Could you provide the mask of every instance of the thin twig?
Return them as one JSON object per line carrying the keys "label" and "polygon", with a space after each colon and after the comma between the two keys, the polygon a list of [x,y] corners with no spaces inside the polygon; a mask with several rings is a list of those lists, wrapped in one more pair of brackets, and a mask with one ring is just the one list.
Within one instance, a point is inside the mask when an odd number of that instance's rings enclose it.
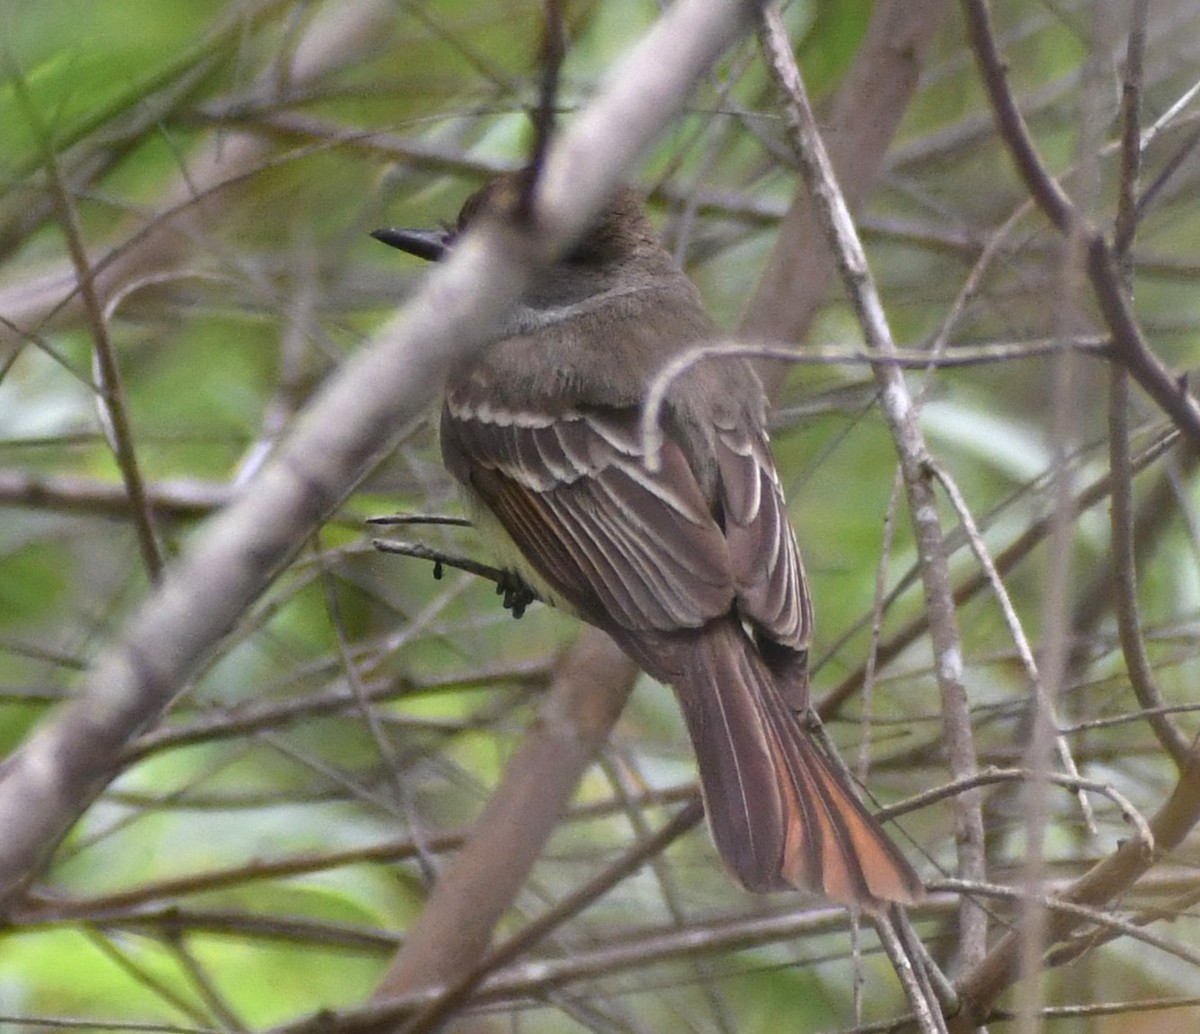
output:
{"label": "thin twig", "polygon": [[[1138,596],[1134,536],[1133,472],[1130,454],[1129,375],[1124,366],[1114,365],[1110,371],[1108,408],[1109,454],[1113,485],[1111,515],[1114,596],[1119,638],[1130,682],[1152,732],[1179,769],[1185,763],[1189,749],[1186,737],[1163,709],[1165,703],[1153,673],[1143,637]],[[1140,215],[1137,195],[1141,168],[1141,111],[1148,0],[1135,0],[1128,42],[1122,102],[1122,141],[1117,213],[1113,248],[1122,269],[1126,290],[1132,295],[1133,282],[1131,254]]]}
{"label": "thin twig", "polygon": [[[1079,778],[1079,772],[1065,737],[1062,732],[1054,700],[1047,692],[1031,647],[1015,608],[966,502],[954,481],[941,465],[931,461],[930,471],[946,493],[959,518],[973,553],[989,583],[1000,607],[1005,623],[1034,692],[1037,704],[1043,711],[1048,728],[1052,730],[1056,749],[1061,764],[1070,777]],[[1080,792],[1078,800],[1089,834],[1095,835],[1097,831],[1094,816],[1086,797]]]}
{"label": "thin twig", "polygon": [[898,506],[903,487],[899,470],[894,475],[885,515],[882,541],[880,546],[870,620],[870,635],[866,658],[863,667],[862,694],[861,699],[862,727],[858,765],[858,776],[861,782],[866,783],[870,756],[870,735],[874,684],[887,597],[887,575],[892,552]]}
{"label": "thin twig", "polygon": [[1149,346],[1133,313],[1113,255],[1102,234],[1087,223],[1043,163],[1013,95],[1008,87],[1005,66],[996,43],[988,0],[962,0],[971,45],[994,112],[999,133],[1034,200],[1059,232],[1081,242],[1086,258],[1086,270],[1102,314],[1113,336],[1117,353],[1113,359],[1125,365],[1138,383],[1189,437],[1200,438],[1200,406],[1185,384],[1176,379]]}
{"label": "thin twig", "polygon": [[700,345],[688,348],[662,367],[651,382],[644,399],[639,429],[648,468],[655,469],[662,446],[661,414],[667,393],[676,379],[700,362],[716,359],[756,359],[798,365],[834,365],[884,367],[903,369],[957,368],[1047,357],[1068,350],[1107,357],[1112,344],[1108,338],[1094,335],[1071,336],[958,347],[949,353],[934,354],[927,350],[893,347],[886,351],[871,347],[813,347],[801,353],[788,346],[746,341]]}
{"label": "thin twig", "polygon": [[368,518],[367,523],[372,525],[385,526],[411,525],[469,527],[473,524],[469,519],[450,515],[416,513],[412,514],[402,514],[385,515]]}
{"label": "thin twig", "polygon": [[433,577],[439,580],[442,576],[441,567],[448,567],[474,575],[499,585],[506,578],[506,572],[497,567],[456,554],[445,552],[422,543],[380,539],[372,539],[371,543],[374,548],[384,553],[411,557],[429,561],[434,565]]}
{"label": "thin twig", "polygon": [[[1047,515],[1036,520],[994,558],[994,565],[1002,577],[1031,554],[1050,532],[1051,518]],[[877,664],[882,665],[893,659],[922,635],[928,627],[928,616],[921,613],[880,645]],[[814,705],[823,719],[828,720],[859,690],[865,670],[861,667],[849,675]],[[1078,514],[1097,505],[1109,496],[1111,485],[1111,473],[1107,473],[1078,492],[1071,502],[1072,511]],[[1134,470],[1140,471],[1160,459],[1179,442],[1179,433],[1171,428],[1151,442],[1134,460]],[[962,581],[954,590],[955,605],[960,606],[991,585],[986,573],[978,571]],[[888,606],[910,586],[915,577],[915,569],[905,575],[888,596]],[[831,655],[869,620],[869,616],[850,629],[829,649]]]}
{"label": "thin twig", "polygon": [[994,784],[1014,781],[1029,782],[1038,777],[1050,784],[1058,785],[1077,792],[1093,792],[1107,797],[1116,804],[1125,820],[1134,826],[1146,850],[1153,852],[1155,845],[1155,839],[1149,822],[1133,804],[1111,784],[1097,780],[1051,772],[1039,776],[1027,768],[982,769],[973,776],[942,785],[880,809],[876,816],[881,822],[957,795],[968,790]]}
{"label": "thin twig", "polygon": [[93,342],[96,377],[99,390],[98,401],[114,455],[128,496],[136,535],[146,572],[151,582],[158,582],[163,569],[164,560],[152,508],[139,464],[120,371],[95,282],[95,271],[88,258],[79,217],[60,169],[54,141],[29,90],[24,76],[11,55],[5,51],[3,63],[23,113],[34,133],[41,149],[55,207],[71,259]]}
{"label": "thin twig", "polygon": [[[0,469],[0,506],[10,506],[55,512],[106,517],[126,516],[130,513],[131,501],[127,490],[119,483],[68,474],[33,473],[25,470]],[[229,483],[194,479],[176,479],[146,483],[147,504],[161,517],[188,518],[205,516],[227,504],[236,493]]]}
{"label": "thin twig", "polygon": [[991,884],[972,884],[968,881],[949,879],[930,881],[930,890],[947,890],[1021,903],[1034,896],[1040,907],[1070,922],[1072,928],[1083,923],[1092,923],[1163,951],[1200,969],[1200,952],[1188,945],[1157,936],[1122,918],[1094,907],[1068,900],[1062,897],[1032,894],[1023,889]]}
{"label": "thin twig", "polygon": [[880,913],[872,917],[874,926],[881,943],[913,1009],[918,1029],[927,1034],[947,1034],[947,1028],[938,1001],[924,973],[923,967],[915,966],[904,942],[893,927],[887,914]]}
{"label": "thin twig", "polygon": [[[972,775],[978,768],[971,731],[969,703],[963,681],[963,658],[944,541],[934,493],[925,465],[929,454],[913,408],[912,399],[900,371],[892,364],[877,364],[872,368],[880,391],[881,406],[898,452],[919,556],[951,768],[956,778]],[[767,5],[760,34],[773,78],[783,97],[784,116],[799,164],[869,347],[887,356],[895,351],[894,341],[855,226],[839,189],[777,8]],[[955,799],[961,872],[969,878],[982,878],[985,872],[984,834],[979,797],[972,792]],[[979,959],[986,949],[987,915],[965,898],[960,916],[961,951],[968,961]]]}
{"label": "thin twig", "polygon": [[[1051,946],[1069,936],[1086,917],[1057,907],[1060,902],[1070,902],[1073,908],[1080,906],[1098,907],[1125,891],[1150,868],[1162,852],[1173,850],[1200,821],[1200,744],[1193,748],[1171,795],[1148,822],[1156,850],[1150,850],[1142,839],[1124,842],[1075,881],[1058,896],[1043,903],[1049,913],[1046,946]],[[985,1019],[999,995],[1011,984],[1016,975],[1021,939],[1019,932],[1009,932],[993,947],[982,961],[964,971],[956,981],[963,1007],[951,1026],[954,1032],[972,1030]]]}
{"label": "thin twig", "polygon": [[528,168],[533,171],[519,199],[517,213],[519,219],[528,220],[532,214],[532,202],[535,188],[546,158],[554,132],[561,69],[566,56],[568,42],[561,0],[544,0],[542,16],[542,31],[538,64],[541,75],[537,104],[531,114],[535,137]]}
{"label": "thin twig", "polygon": [[[698,957],[715,956],[772,944],[795,944],[820,933],[845,932],[849,916],[845,908],[791,908],[773,914],[748,916],[743,913],[719,917],[681,929],[670,929],[658,933],[641,931],[636,938],[619,938],[613,943],[578,948],[565,957],[540,957],[519,963],[491,976],[472,998],[473,1006],[537,998],[555,989],[623,973],[644,974],[651,968]],[[336,1020],[336,1030],[345,1034],[374,1034],[426,1004],[440,991],[436,988],[411,992],[394,1000],[331,1016],[323,1014],[275,1029],[270,1034],[315,1034],[329,1031],[329,1021]],[[918,907],[922,914],[943,915],[948,911],[944,895],[939,899],[927,899]]]}

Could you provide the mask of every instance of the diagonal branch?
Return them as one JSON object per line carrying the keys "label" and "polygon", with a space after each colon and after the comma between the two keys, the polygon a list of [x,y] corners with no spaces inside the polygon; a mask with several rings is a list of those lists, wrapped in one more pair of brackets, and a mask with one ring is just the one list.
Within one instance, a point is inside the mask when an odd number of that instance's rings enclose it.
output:
{"label": "diagonal branch", "polygon": [[1113,336],[1113,356],[1188,437],[1200,437],[1200,406],[1183,381],[1175,378],[1146,341],[1134,314],[1114,256],[1102,232],[1088,224],[1044,164],[1009,86],[993,30],[988,0],[962,0],[970,39],[1001,137],[1034,200],[1059,232],[1083,243],[1086,271],[1103,317]]}
{"label": "diagonal branch", "polygon": [[449,261],[435,269],[414,301],[322,389],[252,485],[200,532],[92,670],[77,700],[36,731],[8,760],[0,780],[0,911],[33,879],[71,825],[116,773],[120,752],[133,736],[151,725],[208,660],[220,639],[233,627],[304,542],[427,406],[451,364],[483,346],[498,318],[519,297],[538,269],[546,267],[585,227],[629,167],[681,109],[694,84],[729,43],[749,25],[756,5],[734,0],[684,0],[672,6],[608,80],[605,87],[548,155],[535,206],[537,234],[518,227],[491,225],[466,236]]}
{"label": "diagonal branch", "polygon": [[375,991],[375,1000],[384,1000],[459,979],[476,965],[487,949],[495,927],[514,900],[569,803],[581,777],[618,718],[638,672],[605,634],[586,628],[561,665],[535,724],[527,733],[460,852],[440,876],[420,916]]}
{"label": "diagonal branch", "polygon": [[164,560],[152,508],[138,458],[120,371],[83,239],[82,228],[68,187],[62,175],[55,143],[30,92],[24,76],[11,56],[5,53],[3,64],[23,113],[33,129],[41,148],[55,208],[66,242],[93,342],[93,353],[99,391],[98,405],[129,501],[132,519],[144,567],[151,582],[158,582],[162,573]]}
{"label": "diagonal branch", "polygon": [[[1068,904],[1098,908],[1125,892],[1165,853],[1177,847],[1200,820],[1200,745],[1193,744],[1172,794],[1161,808],[1148,822],[1155,848],[1152,852],[1141,837],[1128,840],[1072,884],[1056,899]],[[980,963],[965,971],[956,982],[963,1010],[952,1022],[951,1031],[971,1031],[985,1021],[996,1000],[1015,980],[1018,972],[1022,939],[1020,929],[1006,934]],[[1048,947],[1064,940],[1086,920],[1084,915],[1054,909],[1051,901],[1044,944]]]}
{"label": "diagonal branch", "polygon": [[[963,662],[947,554],[927,460],[929,454],[917,420],[917,411],[900,370],[888,362],[873,367],[882,407],[899,456],[919,556],[951,768],[955,778],[968,778],[978,771],[963,673]],[[773,75],[786,98],[786,114],[800,166],[827,237],[833,247],[868,346],[886,356],[895,351],[895,345],[866,257],[825,151],[807,95],[776,16],[767,22],[766,34]],[[969,793],[956,798],[961,871],[981,880],[985,874],[984,837],[979,794]],[[986,913],[964,898],[959,919],[963,956],[971,961],[982,956],[986,940]]]}
{"label": "diagonal branch", "polygon": [[[488,819],[505,811],[504,800],[521,795],[532,762],[522,758],[528,745],[545,735],[535,724],[466,845],[439,885],[375,995],[377,999],[413,994],[471,969],[486,946],[485,927],[498,920],[505,893],[515,894],[520,885],[514,872],[498,882],[488,868],[510,852],[530,869],[552,827],[540,824],[521,828]],[[884,153],[915,88],[920,63],[947,0],[884,0],[877,7],[867,39],[839,93],[838,108],[860,116],[846,121],[841,157],[863,194],[882,165]],[[784,327],[806,323],[826,290],[827,276],[815,277],[807,294],[794,290],[785,266],[813,255],[825,256],[815,260],[831,267],[831,261],[819,235],[797,230],[794,217],[780,231],[779,255],[770,263],[741,327],[747,333],[757,312],[762,330],[782,338]],[[553,709],[560,723],[578,724],[589,731],[587,712],[624,699],[632,669],[609,645],[610,660],[597,664],[591,659],[600,648],[600,635],[586,628],[565,662],[554,691],[565,703]],[[579,772],[569,764],[555,769],[543,767],[539,784],[544,806],[555,811],[554,795],[568,792]],[[879,90],[874,82],[882,65],[889,77],[897,60],[905,72],[888,80],[902,79],[909,89]],[[571,691],[563,679],[572,667],[596,676],[586,694]],[[465,931],[456,918],[466,895],[479,904]],[[803,191],[795,202],[799,210],[809,208]],[[897,39],[909,41],[900,53],[895,48]]]}
{"label": "diagonal branch", "polygon": [[[829,152],[850,209],[857,209],[884,171],[887,151],[911,102],[932,43],[950,8],[949,0],[882,0],[874,4],[865,37],[830,108]],[[762,275],[740,321],[738,331],[742,338],[800,342],[826,299],[836,270],[835,259],[824,237],[808,191],[799,190],[780,228],[777,239]],[[781,371],[768,368],[762,373],[769,394],[781,384]]]}
{"label": "diagonal branch", "polygon": [[[1164,701],[1156,681],[1143,637],[1137,590],[1137,574],[1134,550],[1133,474],[1130,454],[1129,375],[1124,366],[1114,365],[1109,374],[1109,452],[1113,478],[1111,518],[1113,568],[1118,630],[1129,678],[1140,706],[1147,712],[1147,724],[1179,768],[1186,762],[1188,741],[1169,715],[1161,711]],[[1138,0],[1133,9],[1133,23],[1129,36],[1123,97],[1123,124],[1118,202],[1114,247],[1124,269],[1126,291],[1132,292],[1132,248],[1138,223],[1137,198],[1141,168],[1141,108],[1144,85],[1144,56],[1149,0]]]}

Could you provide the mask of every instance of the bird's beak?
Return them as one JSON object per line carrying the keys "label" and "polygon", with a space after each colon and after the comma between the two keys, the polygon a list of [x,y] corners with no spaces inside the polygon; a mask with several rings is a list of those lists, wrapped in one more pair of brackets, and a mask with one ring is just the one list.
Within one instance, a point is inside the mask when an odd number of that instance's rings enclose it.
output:
{"label": "bird's beak", "polygon": [[448,252],[453,234],[447,230],[424,230],[383,228],[371,231],[371,236],[383,243],[428,261],[438,261]]}

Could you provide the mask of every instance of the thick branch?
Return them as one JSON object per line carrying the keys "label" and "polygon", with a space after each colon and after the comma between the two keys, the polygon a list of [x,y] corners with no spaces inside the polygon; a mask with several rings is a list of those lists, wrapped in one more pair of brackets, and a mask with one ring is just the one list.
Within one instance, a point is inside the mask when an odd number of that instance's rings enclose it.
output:
{"label": "thick branch", "polygon": [[537,232],[499,225],[485,226],[464,238],[451,259],[435,269],[418,297],[318,393],[274,458],[240,497],[204,528],[92,671],[78,699],[30,737],[8,761],[0,785],[0,908],[6,907],[36,873],[69,827],[116,772],[118,755],[129,739],[153,723],[302,544],[427,406],[451,364],[483,346],[503,311],[519,297],[531,279],[581,232],[629,167],[680,110],[697,78],[706,74],[723,48],[749,24],[755,5],[727,0],[682,0],[670,8],[548,156],[535,207]]}
{"label": "thick branch", "polygon": [[579,780],[619,716],[638,671],[606,635],[587,628],[561,668],[538,719],[507,766],[503,782],[492,795],[462,851],[440,877],[428,902],[374,994],[381,1001],[459,979],[477,963],[489,946],[495,926],[509,908],[570,801]]}

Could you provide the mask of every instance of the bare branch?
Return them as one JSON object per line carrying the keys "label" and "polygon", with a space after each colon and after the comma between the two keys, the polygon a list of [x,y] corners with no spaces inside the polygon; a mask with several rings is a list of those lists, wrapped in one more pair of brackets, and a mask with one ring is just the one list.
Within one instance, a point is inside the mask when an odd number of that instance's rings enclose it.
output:
{"label": "bare branch", "polygon": [[0,784],[0,905],[7,906],[37,871],[69,826],[113,775],[120,750],[130,738],[150,725],[202,666],[212,650],[302,544],[425,407],[451,362],[484,345],[499,314],[519,297],[536,270],[549,263],[582,230],[627,169],[681,108],[694,82],[749,21],[755,5],[727,0],[685,0],[672,6],[641,43],[615,70],[601,93],[549,153],[536,204],[538,234],[493,224],[465,237],[452,258],[434,270],[420,295],[340,372],[311,403],[273,459],[232,505],[207,525],[168,572],[160,588],[132,618],[123,637],[99,661],[75,703],[38,730],[7,762]]}
{"label": "bare branch", "polygon": [[[1060,902],[1094,909],[1122,894],[1164,853],[1174,849],[1200,820],[1200,748],[1193,746],[1173,792],[1149,823],[1155,849],[1151,852],[1141,838],[1123,843],[1111,854],[1099,862],[1057,897],[1044,901],[1051,914],[1047,916],[1046,947],[1052,946],[1071,934],[1088,916],[1057,908]],[[995,1000],[1015,980],[1022,939],[1018,930],[1005,935],[981,962],[964,972],[956,982],[963,1004],[963,1012],[952,1021],[951,1031],[967,1031],[984,1022]]]}
{"label": "bare branch", "polygon": [[[978,770],[972,736],[969,705],[963,682],[963,655],[936,501],[926,464],[929,455],[917,418],[917,413],[900,370],[888,364],[873,367],[883,412],[898,452],[920,560],[951,768],[956,777],[968,777]],[[774,8],[769,8],[764,34],[771,72],[785,99],[785,112],[800,166],[828,241],[833,249],[869,348],[887,354],[894,352],[895,344],[856,230],[829,163],[803,83]],[[961,872],[982,878],[985,872],[984,837],[979,798],[973,793],[956,798]],[[972,960],[982,956],[986,942],[986,915],[972,903],[964,899],[960,927],[963,955]]]}
{"label": "bare branch", "polygon": [[28,88],[24,75],[10,55],[3,53],[5,71],[24,115],[33,131],[41,149],[59,222],[64,235],[92,338],[95,374],[99,390],[97,400],[104,425],[130,501],[130,508],[145,569],[151,582],[158,583],[162,574],[164,559],[134,441],[122,379],[82,234],[82,228],[68,188],[62,176],[55,143]]}
{"label": "bare branch", "polygon": [[[1129,375],[1123,366],[1115,364],[1110,373],[1109,400],[1109,451],[1113,482],[1111,517],[1113,568],[1117,623],[1126,665],[1132,687],[1152,731],[1180,769],[1187,760],[1189,746],[1186,738],[1163,709],[1164,701],[1153,674],[1143,638],[1139,611],[1134,537],[1133,474],[1130,454]],[[1136,0],[1128,44],[1122,103],[1123,126],[1117,214],[1113,248],[1123,267],[1125,288],[1132,295],[1133,281],[1131,252],[1138,224],[1138,200],[1142,147],[1141,112],[1148,0]]]}
{"label": "bare branch", "polygon": [[994,110],[998,129],[1021,175],[1039,207],[1060,233],[1080,240],[1085,251],[1087,272],[1102,313],[1113,335],[1116,348],[1115,360],[1126,366],[1132,376],[1188,437],[1200,437],[1200,405],[1183,382],[1176,379],[1149,346],[1135,317],[1111,251],[1102,234],[1087,223],[1043,163],[1008,85],[1002,60],[995,40],[987,0],[962,0],[972,46]]}

